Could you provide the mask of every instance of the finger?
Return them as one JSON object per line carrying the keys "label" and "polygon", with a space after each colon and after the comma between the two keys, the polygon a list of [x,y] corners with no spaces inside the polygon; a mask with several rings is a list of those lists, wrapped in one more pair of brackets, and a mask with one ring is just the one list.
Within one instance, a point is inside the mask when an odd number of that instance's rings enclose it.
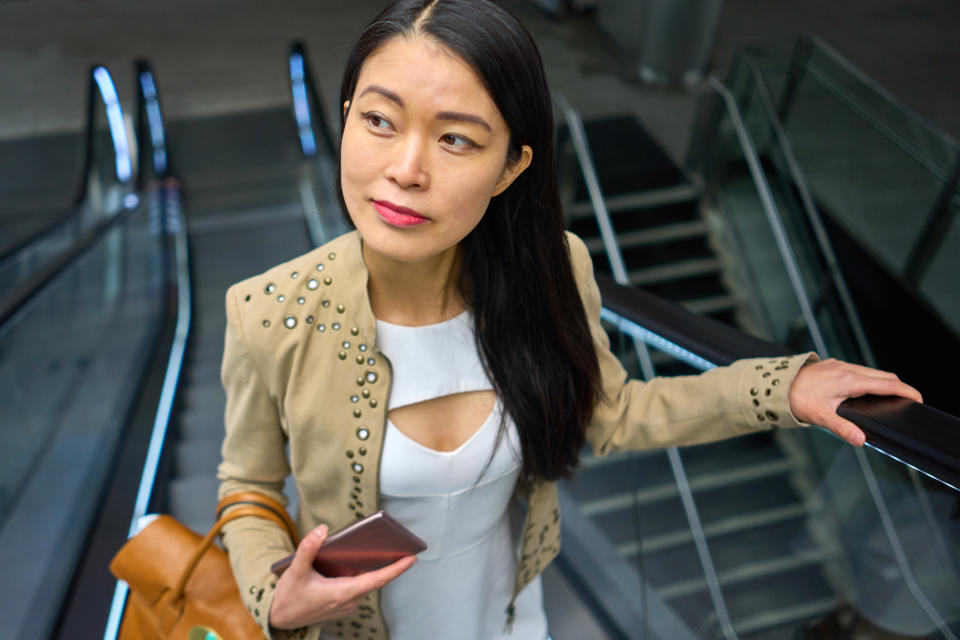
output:
{"label": "finger", "polygon": [[320,525],[303,538],[297,549],[290,568],[299,573],[305,573],[314,572],[313,563],[318,551],[326,539],[328,532],[326,525]]}
{"label": "finger", "polygon": [[863,445],[866,440],[866,435],[857,425],[837,415],[835,415],[824,421],[820,424],[832,432],[851,445],[859,447]]}
{"label": "finger", "polygon": [[898,379],[864,377],[859,379],[855,387],[855,393],[850,395],[862,395],[866,394],[883,395],[890,395],[904,397],[918,402],[922,402],[922,397],[918,390]]}
{"label": "finger", "polygon": [[409,569],[417,560],[416,556],[411,555],[403,558],[383,568],[358,575],[348,579],[351,583],[348,588],[350,593],[354,596],[361,596],[371,591],[381,588]]}
{"label": "finger", "polygon": [[838,364],[852,372],[860,374],[869,377],[880,378],[899,379],[897,375],[894,373],[866,366],[852,363],[838,361]]}

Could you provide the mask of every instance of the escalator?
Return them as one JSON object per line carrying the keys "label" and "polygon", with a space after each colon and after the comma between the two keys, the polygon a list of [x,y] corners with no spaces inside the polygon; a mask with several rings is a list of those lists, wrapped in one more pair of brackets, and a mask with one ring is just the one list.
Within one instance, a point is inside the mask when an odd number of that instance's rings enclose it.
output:
{"label": "escalator", "polygon": [[[302,45],[294,44],[288,57],[290,73],[291,107],[174,123],[170,126],[171,154],[179,160],[180,173],[187,188],[188,230],[191,248],[191,277],[193,296],[193,327],[180,394],[183,401],[174,419],[174,435],[169,445],[170,475],[152,510],[170,513],[195,530],[206,531],[213,524],[218,482],[215,477],[223,435],[224,393],[219,380],[225,325],[223,294],[230,285],[307,251],[345,231],[334,186],[331,137],[319,108],[320,101],[310,77]],[[296,497],[290,484],[291,510],[295,509]]]}
{"label": "escalator", "polygon": [[88,547],[88,532],[98,516],[102,494],[111,477],[113,454],[126,436],[127,420],[163,330],[166,240],[154,212],[159,190],[152,185],[135,192],[124,116],[105,67],[91,70],[81,194],[66,215],[53,216],[41,231],[28,230],[7,256],[4,293],[0,298],[0,361],[3,469],[0,479],[0,537],[3,541],[3,619],[0,636],[50,635]]}
{"label": "escalator", "polygon": [[[4,565],[22,596],[11,601],[1,635],[101,636],[113,587],[102,567],[130,529],[130,513],[169,512],[196,530],[205,531],[213,521],[224,397],[218,381],[224,327],[222,295],[228,285],[302,252],[343,230],[334,203],[330,141],[301,47],[288,56],[293,107],[170,123],[164,136],[154,135],[143,85],[138,123],[141,179],[136,206],[119,215],[72,258],[60,253],[50,267],[57,275],[0,323],[0,370],[7,399],[2,420],[8,435],[7,426],[48,412],[46,431],[27,429],[44,456],[97,460],[93,471],[46,473],[34,463],[32,482],[59,493],[58,500],[10,499],[2,505],[11,514],[19,504],[44,505],[11,536],[48,528],[27,548],[6,546]],[[555,581],[574,586],[578,593],[559,607],[545,578],[546,604],[554,638],[738,638],[852,637],[816,634],[845,617],[901,635],[868,637],[956,638],[958,579],[956,494],[873,451],[859,453],[812,429],[790,433],[774,431],[718,444],[672,451],[583,458],[581,472],[563,490],[564,544]],[[604,180],[620,237],[640,256],[662,253],[666,262],[631,269],[655,294],[678,291],[678,301],[725,324],[716,325],[608,281],[601,284],[612,343],[632,375],[691,372],[740,357],[777,355],[783,348],[728,328],[739,322],[762,334],[764,325],[717,239],[716,223],[703,211],[704,181],[671,166],[641,191],[631,191],[630,175]],[[589,240],[588,187],[568,184],[570,215],[594,250],[606,247],[604,240]],[[591,623],[585,630],[561,622],[550,610],[581,607],[589,603]],[[44,553],[65,530],[84,531],[63,548],[69,562],[51,563]],[[587,129],[648,137],[636,121],[610,120]],[[113,435],[71,434],[72,415]],[[190,284],[174,285],[171,275],[189,266]],[[157,169],[158,140],[163,140],[164,170]],[[660,253],[649,249],[658,241],[674,242]],[[106,636],[112,638],[120,618],[111,617]],[[904,459],[923,470],[923,455]],[[162,364],[154,374],[143,368],[151,360]],[[659,158],[650,146],[644,158]],[[597,254],[599,272],[607,257]]]}

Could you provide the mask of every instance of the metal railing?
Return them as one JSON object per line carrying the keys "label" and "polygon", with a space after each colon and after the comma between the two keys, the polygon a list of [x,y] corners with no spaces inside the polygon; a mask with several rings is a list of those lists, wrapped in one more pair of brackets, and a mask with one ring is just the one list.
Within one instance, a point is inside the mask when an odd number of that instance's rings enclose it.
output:
{"label": "metal railing", "polygon": [[[596,172],[582,120],[578,112],[560,95],[555,95],[554,102],[561,112],[569,130],[576,155],[599,226],[605,250],[617,282],[628,287],[630,282]],[[678,451],[673,447],[667,450],[669,462],[681,499],[707,583],[711,598],[725,637],[729,640],[736,638],[702,526],[688,478]],[[655,367],[645,341],[633,335],[634,346],[644,379],[650,380],[656,376]]]}
{"label": "metal railing", "polygon": [[[789,276],[791,286],[800,305],[805,323],[816,350],[821,357],[829,356],[828,349],[804,286],[796,258],[786,234],[782,217],[775,203],[751,136],[745,124],[736,100],[727,87],[714,76],[709,79],[708,84],[723,99],[728,116],[759,194],[769,226],[776,240],[778,252]],[[911,594],[945,637],[955,638],[945,622],[918,585],[909,563],[888,506],[879,487],[875,473],[862,449],[855,449],[854,454],[869,491],[870,497],[879,514],[883,528],[894,554],[898,568]],[[867,447],[899,462],[903,461],[897,454],[869,442]],[[779,135],[775,137],[777,144],[784,148],[784,157],[793,158],[786,136]],[[767,110],[767,117],[771,119],[769,126],[771,131],[782,130],[773,111]],[[917,469],[929,476],[951,486],[948,482],[937,474],[910,464],[910,469]],[[796,175],[800,175],[799,166],[793,163],[790,168]],[[856,321],[856,314],[845,319]],[[861,332],[860,340],[866,341]],[[871,354],[868,347],[865,354]]]}

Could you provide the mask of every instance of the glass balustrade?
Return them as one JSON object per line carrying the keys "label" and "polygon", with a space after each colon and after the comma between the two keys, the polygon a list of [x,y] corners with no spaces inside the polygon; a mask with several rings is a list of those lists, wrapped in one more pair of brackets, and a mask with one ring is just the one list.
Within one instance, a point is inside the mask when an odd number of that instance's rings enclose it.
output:
{"label": "glass balustrade", "polygon": [[895,273],[914,283],[951,327],[960,333],[960,238],[958,174],[960,167],[960,144],[912,110],[818,38],[799,41],[788,58],[783,54],[766,56],[761,67],[769,85],[778,87],[775,97],[783,126],[819,204]]}
{"label": "glass balustrade", "polygon": [[0,518],[0,563],[4,567],[0,588],[6,595],[0,605],[2,637],[41,636],[54,624],[61,598],[71,579],[74,564],[85,543],[85,532],[97,510],[103,483],[111,472],[114,454],[132,402],[139,389],[139,379],[156,337],[162,302],[162,236],[149,220],[149,207],[146,203],[119,221],[40,290],[0,330]]}
{"label": "glass balustrade", "polygon": [[80,236],[96,224],[135,204],[135,197],[131,192],[131,176],[133,170],[125,122],[112,80],[104,67],[97,67],[90,75],[90,111],[88,115],[87,131],[89,146],[87,150],[83,194],[74,210],[44,233],[8,255],[0,258],[0,296],[20,284],[62,252],[71,247]]}
{"label": "glass balustrade", "polygon": [[[603,532],[624,560],[635,586],[628,604],[638,610],[619,627],[627,637],[776,639],[856,637],[955,639],[960,618],[957,493],[874,450],[851,448],[820,428],[769,432],[665,453],[618,454],[604,459],[585,456],[582,470],[566,487],[590,521]],[[797,351],[813,350],[855,361],[870,361],[871,354],[816,213],[815,203],[782,130],[776,128],[776,106],[761,76],[741,60],[731,73],[729,85],[704,98],[688,166],[705,178],[704,208],[728,249],[727,269],[750,288],[755,333]],[[634,378],[640,373],[633,341],[614,328],[611,341]],[[654,350],[651,354],[657,373],[674,375],[691,369]]]}
{"label": "glass balustrade", "polygon": [[[624,563],[610,572],[624,585],[635,626],[627,631],[627,637],[772,639],[859,637],[880,638],[953,638],[960,628],[960,524],[955,515],[959,494],[870,449],[856,450],[816,427],[765,432],[719,443],[682,448],[677,451],[697,519],[691,520],[672,461],[666,452],[617,453],[600,459],[585,452],[578,473],[562,487],[577,505],[577,518],[586,517],[605,537]],[[633,339],[610,325],[611,345],[633,378],[641,375]],[[657,370],[677,374],[697,369],[653,348],[650,356]],[[824,635],[832,625],[840,625],[842,635]],[[594,564],[603,564],[604,549],[599,549]],[[567,566],[590,564],[582,559],[567,562]],[[590,575],[577,575],[589,583]]]}

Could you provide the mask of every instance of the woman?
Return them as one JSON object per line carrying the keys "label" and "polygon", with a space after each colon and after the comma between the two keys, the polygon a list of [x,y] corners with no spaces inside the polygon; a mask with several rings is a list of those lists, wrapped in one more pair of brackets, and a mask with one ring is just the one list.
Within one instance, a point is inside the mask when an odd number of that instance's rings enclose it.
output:
{"label": "woman", "polygon": [[[586,248],[580,240],[564,233],[553,168],[551,104],[538,52],[528,33],[508,14],[486,0],[403,0],[382,11],[363,32],[347,63],[342,86],[341,199],[357,231],[231,288],[227,295],[228,326],[222,376],[228,397],[220,495],[252,489],[282,500],[281,483],[292,472],[300,497],[298,524],[307,534],[282,578],[271,575],[270,564],[293,550],[287,537],[270,522],[246,517],[227,526],[224,538],[239,586],[252,613],[268,636],[368,638],[546,638],[538,575],[560,549],[555,480],[572,472],[585,438],[600,455],[616,448],[650,448],[704,442],[767,428],[817,422],[858,446],[864,434],[834,413],[844,398],[869,393],[920,396],[891,374],[807,355],[742,361],[698,376],[630,382],[611,352],[599,320],[600,301]],[[312,559],[328,533],[382,507],[429,543],[416,568],[412,557],[356,578],[327,579],[313,571]],[[528,504],[522,530],[511,535],[507,505],[515,494]]]}

